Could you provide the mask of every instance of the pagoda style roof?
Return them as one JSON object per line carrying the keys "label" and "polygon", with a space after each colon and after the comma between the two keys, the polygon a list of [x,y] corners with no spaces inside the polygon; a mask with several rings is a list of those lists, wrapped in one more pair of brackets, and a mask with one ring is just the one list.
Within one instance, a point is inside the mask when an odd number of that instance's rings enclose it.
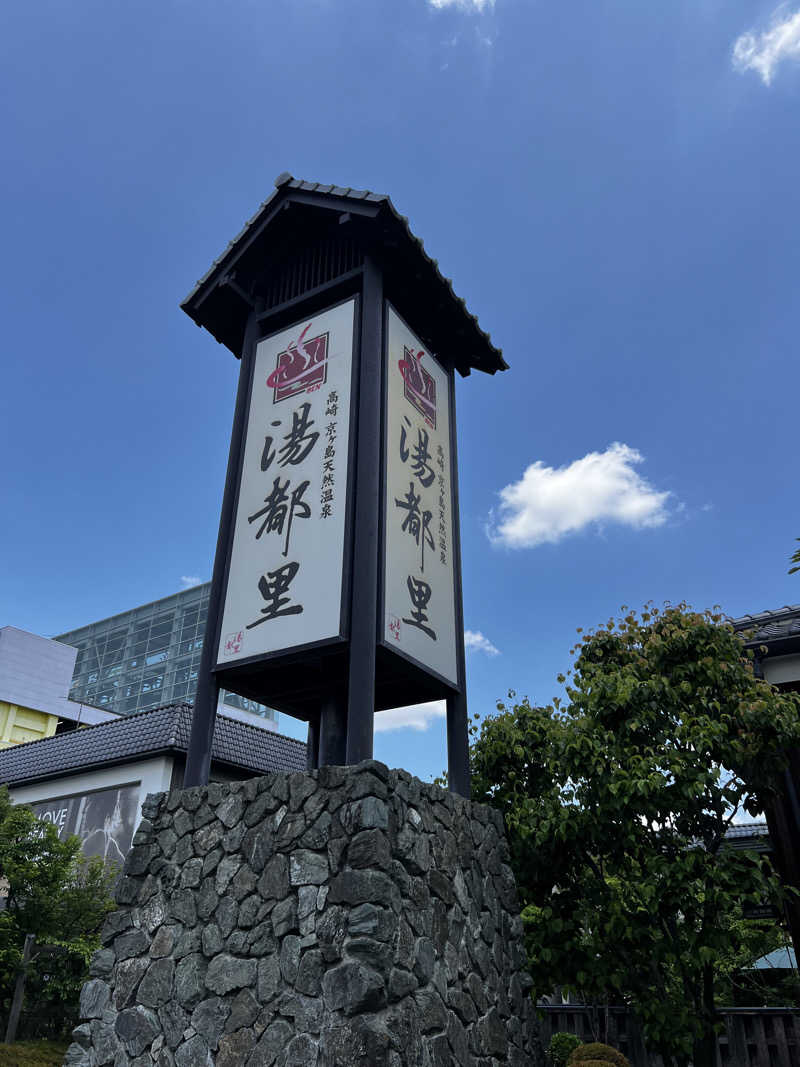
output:
{"label": "pagoda style roof", "polygon": [[[353,275],[360,269],[359,254],[366,250],[380,262],[385,274],[386,296],[396,301],[397,290],[414,310],[415,329],[421,322],[421,336],[435,354],[449,356],[463,376],[475,369],[492,374],[508,367],[499,350],[446,278],[411,230],[407,218],[397,211],[388,195],[296,179],[286,172],[275,180],[276,187],[180,305],[193,320],[239,357],[247,318],[255,308],[266,310],[314,293],[314,288]],[[298,254],[314,245],[313,257],[300,262]],[[277,277],[289,275],[288,284],[275,286]]]}

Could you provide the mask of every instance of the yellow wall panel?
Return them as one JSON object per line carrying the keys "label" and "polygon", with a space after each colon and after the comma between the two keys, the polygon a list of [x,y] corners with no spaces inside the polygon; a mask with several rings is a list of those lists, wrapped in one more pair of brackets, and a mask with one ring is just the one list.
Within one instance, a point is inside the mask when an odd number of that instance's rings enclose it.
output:
{"label": "yellow wall panel", "polygon": [[36,710],[15,705],[5,701],[0,701],[0,749],[16,744],[37,740],[55,735],[59,717]]}

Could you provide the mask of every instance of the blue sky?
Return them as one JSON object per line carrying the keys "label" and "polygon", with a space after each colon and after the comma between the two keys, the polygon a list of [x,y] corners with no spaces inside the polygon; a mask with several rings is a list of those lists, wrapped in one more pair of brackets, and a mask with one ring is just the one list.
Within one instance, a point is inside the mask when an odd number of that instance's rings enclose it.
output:
{"label": "blue sky", "polygon": [[[592,627],[627,605],[670,599],[739,615],[800,600],[800,577],[785,573],[800,525],[797,491],[797,322],[800,65],[800,7],[738,0],[487,2],[329,0],[101,2],[43,0],[35,5],[8,2],[0,15],[0,104],[5,162],[2,172],[2,531],[0,621],[49,635],[168,594],[211,571],[238,363],[180,311],[179,302],[266,195],[278,173],[388,192],[511,363],[503,376],[474,375],[458,386],[465,621],[476,647],[467,655],[471,710],[486,715],[509,688],[543,703],[553,697],[577,627]],[[424,712],[412,725],[376,734],[376,756],[426,777],[445,766],[442,718]]]}

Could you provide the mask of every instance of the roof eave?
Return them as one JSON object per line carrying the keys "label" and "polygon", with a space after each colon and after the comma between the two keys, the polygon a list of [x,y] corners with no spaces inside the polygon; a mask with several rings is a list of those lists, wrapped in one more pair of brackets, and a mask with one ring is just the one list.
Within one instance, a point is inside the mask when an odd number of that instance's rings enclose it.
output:
{"label": "roof eave", "polygon": [[67,768],[58,768],[36,775],[30,775],[14,779],[8,779],[5,783],[12,790],[53,780],[65,780],[92,771],[130,764],[134,764],[144,759],[151,759],[160,756],[178,755],[181,750],[171,748],[164,745],[160,745],[152,749],[144,749],[139,752],[108,758],[93,762],[89,765],[84,764]]}

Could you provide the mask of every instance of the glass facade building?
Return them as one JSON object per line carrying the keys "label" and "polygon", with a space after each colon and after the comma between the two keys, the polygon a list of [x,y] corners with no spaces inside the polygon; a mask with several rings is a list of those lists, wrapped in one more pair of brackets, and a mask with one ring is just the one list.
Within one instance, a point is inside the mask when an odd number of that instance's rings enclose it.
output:
{"label": "glass facade building", "polygon": [[[193,702],[206,623],[210,582],[184,590],[168,597],[57,636],[55,640],[77,648],[78,652],[69,695],[69,699],[123,714],[131,714],[171,703]],[[243,711],[263,718],[266,726],[277,728],[277,715],[272,709],[236,694],[222,691],[218,711]]]}

